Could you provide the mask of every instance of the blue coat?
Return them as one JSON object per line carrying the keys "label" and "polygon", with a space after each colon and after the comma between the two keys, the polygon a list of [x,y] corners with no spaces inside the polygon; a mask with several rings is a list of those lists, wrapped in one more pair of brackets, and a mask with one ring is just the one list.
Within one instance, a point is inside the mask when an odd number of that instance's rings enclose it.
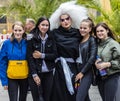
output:
{"label": "blue coat", "polygon": [[6,72],[7,71],[8,61],[11,60],[26,60],[26,50],[27,46],[25,45],[27,45],[26,40],[22,39],[18,44],[18,41],[15,39],[11,42],[9,38],[8,40],[4,41],[3,45],[0,51],[0,78],[2,82],[3,87],[4,85],[8,85],[8,80]]}

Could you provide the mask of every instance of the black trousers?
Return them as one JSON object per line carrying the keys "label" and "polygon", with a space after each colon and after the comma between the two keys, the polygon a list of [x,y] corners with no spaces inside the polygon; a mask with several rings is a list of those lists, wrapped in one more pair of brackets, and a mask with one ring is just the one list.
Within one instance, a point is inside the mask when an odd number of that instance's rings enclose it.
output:
{"label": "black trousers", "polygon": [[28,83],[28,79],[8,79],[8,92],[10,101],[26,101],[27,93]]}
{"label": "black trousers", "polygon": [[76,97],[76,101],[90,101],[89,94],[88,93],[90,86],[92,82],[92,71],[91,70],[87,72],[84,76],[80,82],[80,87],[79,85]]}
{"label": "black trousers", "polygon": [[103,101],[120,101],[120,73],[115,74],[110,76],[107,76],[109,77],[104,80],[99,80],[98,85],[99,91]]}
{"label": "black trousers", "polygon": [[40,101],[39,97],[42,96],[43,96],[44,101],[50,101],[50,97],[52,88],[53,80],[53,71],[45,73],[41,73],[37,75],[40,77],[41,81],[41,85],[39,86],[38,87],[34,81],[32,76],[30,76],[28,80],[29,82],[30,87],[33,99],[33,101]]}

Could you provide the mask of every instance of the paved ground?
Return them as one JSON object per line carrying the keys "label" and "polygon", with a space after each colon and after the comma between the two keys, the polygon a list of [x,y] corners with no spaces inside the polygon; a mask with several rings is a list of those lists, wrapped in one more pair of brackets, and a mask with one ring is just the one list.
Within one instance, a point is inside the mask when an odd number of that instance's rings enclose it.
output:
{"label": "paved ground", "polygon": [[[98,90],[96,86],[93,87],[92,85],[89,91],[91,101],[102,101],[99,94]],[[5,91],[1,85],[1,81],[0,83],[0,101],[9,101],[8,94],[6,90]],[[27,101],[33,101],[31,95],[31,93],[29,92],[27,97]]]}
{"label": "paved ground", "polygon": [[[6,89],[5,91],[1,85],[1,81],[0,84],[0,101],[9,101],[8,93]],[[33,101],[31,95],[30,91],[27,96],[27,101]]]}
{"label": "paved ground", "polygon": [[90,91],[89,89],[89,93],[91,101],[102,101],[101,96],[100,98],[99,92],[97,86],[91,86]]}

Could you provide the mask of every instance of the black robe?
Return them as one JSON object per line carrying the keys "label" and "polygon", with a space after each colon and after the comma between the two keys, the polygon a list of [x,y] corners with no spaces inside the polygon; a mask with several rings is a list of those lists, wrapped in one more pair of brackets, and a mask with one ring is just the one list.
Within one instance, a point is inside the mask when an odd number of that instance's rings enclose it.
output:
{"label": "black robe", "polygon": [[[52,31],[52,33],[54,37],[56,44],[57,47],[58,57],[71,58],[75,60],[76,60],[76,59],[79,55],[78,56],[79,52],[79,45],[81,38],[80,34],[78,29],[71,28],[68,30],[64,29],[63,27],[59,27],[59,28]],[[52,100],[50,101],[75,101],[75,93],[74,95],[70,95],[70,94],[66,86],[64,72],[63,74],[63,69],[62,69],[60,61],[59,60],[56,64],[56,68],[54,78],[53,90],[52,95]],[[77,68],[76,63],[72,63],[68,62],[66,63],[69,65],[71,72],[75,75],[73,76],[74,78],[77,72]],[[74,87],[74,79],[72,79],[73,85]]]}

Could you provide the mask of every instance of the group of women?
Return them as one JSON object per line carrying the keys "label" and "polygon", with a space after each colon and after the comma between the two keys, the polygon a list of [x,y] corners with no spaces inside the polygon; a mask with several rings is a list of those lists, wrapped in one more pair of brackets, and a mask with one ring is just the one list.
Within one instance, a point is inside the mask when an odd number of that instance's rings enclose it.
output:
{"label": "group of women", "polygon": [[[103,69],[107,72],[107,76],[103,79],[100,75],[98,78],[98,87],[103,101],[119,101],[120,85],[120,46],[113,36],[113,34],[109,27],[104,23],[100,23],[95,26],[90,18],[85,19],[81,21],[80,25],[79,30],[71,27],[72,23],[72,19],[70,15],[66,13],[59,15],[59,20],[60,26],[56,29],[50,31],[50,24],[49,20],[45,17],[39,18],[37,22],[35,27],[32,32],[33,36],[28,42],[26,39],[25,30],[23,24],[20,22],[16,22],[12,27],[13,32],[11,38],[5,41],[1,49],[0,54],[0,76],[4,89],[8,89],[8,92],[10,101],[17,101],[19,93],[19,101],[26,101],[28,81],[32,93],[33,101],[90,101],[89,94],[88,92],[91,84],[92,84],[93,75],[92,68],[94,63],[98,71],[98,72]],[[10,60],[28,60],[29,72],[28,78],[22,79],[12,79],[7,76],[7,70],[8,64]],[[77,81],[78,85],[76,90],[75,86]],[[97,56],[99,56],[100,60],[96,59]]]}

